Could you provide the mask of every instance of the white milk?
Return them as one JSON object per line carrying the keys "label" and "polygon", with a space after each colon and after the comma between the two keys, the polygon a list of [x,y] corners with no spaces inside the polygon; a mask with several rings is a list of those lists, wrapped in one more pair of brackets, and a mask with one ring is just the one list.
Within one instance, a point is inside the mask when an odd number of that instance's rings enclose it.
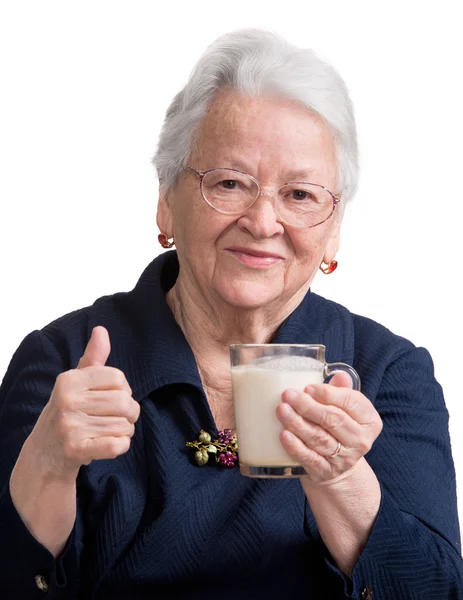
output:
{"label": "white milk", "polygon": [[305,357],[280,356],[261,358],[248,365],[235,366],[231,368],[235,417],[238,442],[238,452],[241,465],[256,466],[295,466],[299,465],[284,450],[279,440],[279,434],[283,428],[275,413],[277,407],[282,401],[282,392],[290,388],[302,391],[308,384],[323,383],[323,363],[313,358]]}

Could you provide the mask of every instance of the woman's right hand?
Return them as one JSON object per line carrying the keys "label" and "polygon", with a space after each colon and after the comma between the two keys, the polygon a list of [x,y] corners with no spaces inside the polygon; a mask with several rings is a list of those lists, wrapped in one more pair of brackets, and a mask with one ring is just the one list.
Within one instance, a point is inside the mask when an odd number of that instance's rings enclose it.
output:
{"label": "woman's right hand", "polygon": [[102,325],[94,328],[84,353],[76,368],[62,373],[57,377],[51,396],[26,442],[27,446],[39,454],[43,471],[56,478],[67,480],[76,478],[81,465],[87,465],[94,459],[112,459],[128,451],[134,431],[134,424],[140,415],[140,405],[132,397],[132,391],[123,372],[117,368],[104,366],[111,350],[108,331]]}

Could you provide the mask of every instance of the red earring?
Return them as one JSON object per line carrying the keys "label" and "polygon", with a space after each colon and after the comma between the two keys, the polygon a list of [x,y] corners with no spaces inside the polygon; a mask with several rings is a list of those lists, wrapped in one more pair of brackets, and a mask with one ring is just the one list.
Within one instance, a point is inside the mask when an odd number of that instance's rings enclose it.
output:
{"label": "red earring", "polygon": [[171,241],[170,242],[166,234],[162,233],[161,232],[158,236],[158,240],[162,247],[165,248],[171,248],[174,244],[174,240],[173,237]]}
{"label": "red earring", "polygon": [[333,260],[325,267],[322,266],[325,264],[323,260],[319,268],[324,274],[329,274],[333,273],[336,269],[339,263],[335,260]]}

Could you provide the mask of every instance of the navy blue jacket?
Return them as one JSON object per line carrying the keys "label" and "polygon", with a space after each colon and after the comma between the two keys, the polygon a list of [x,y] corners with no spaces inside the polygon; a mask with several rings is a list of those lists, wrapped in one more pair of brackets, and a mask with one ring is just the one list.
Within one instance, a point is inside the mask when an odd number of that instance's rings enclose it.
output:
{"label": "navy blue jacket", "polygon": [[[106,600],[153,598],[286,599],[329,600],[372,597],[376,600],[463,600],[463,573],[456,502],[455,474],[448,432],[448,415],[429,353],[385,328],[311,292],[281,326],[274,342],[325,344],[328,362],[342,361],[353,365],[360,375],[363,393],[374,403],[383,420],[383,430],[366,458],[379,479],[382,495],[380,509],[366,545],[354,567],[351,580],[338,569],[320,537],[316,523],[298,480],[254,480],[241,476],[237,468],[225,469],[211,465],[197,467],[185,442],[196,438],[201,428],[217,433],[192,353],[165,300],[165,293],[174,283],[179,270],[175,251],[156,258],[146,269],[133,291],[99,298],[92,306],[77,310],[28,335],[15,352],[0,389],[0,599]],[[113,460],[100,460],[80,469],[78,480],[78,516],[70,538],[58,560],[30,535],[11,502],[8,480],[21,448],[50,396],[57,374],[76,367],[95,325],[103,325],[110,333],[111,351],[107,364],[122,369],[142,410],[129,452]],[[41,574],[50,588],[46,594],[37,587],[35,577]]]}

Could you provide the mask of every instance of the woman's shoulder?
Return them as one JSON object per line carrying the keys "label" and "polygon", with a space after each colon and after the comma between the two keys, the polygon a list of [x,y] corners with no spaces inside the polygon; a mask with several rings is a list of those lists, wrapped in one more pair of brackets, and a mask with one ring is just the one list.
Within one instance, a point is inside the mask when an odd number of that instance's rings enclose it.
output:
{"label": "woman's shoulder", "polygon": [[41,328],[38,333],[54,346],[64,362],[70,368],[78,362],[88,342],[93,328],[98,325],[104,325],[113,337],[117,336],[119,328],[124,322],[130,312],[129,306],[128,292],[119,292],[99,297],[90,305],[79,308],[59,316]]}
{"label": "woman's shoulder", "polygon": [[416,345],[404,337],[392,331],[386,326],[368,317],[354,313],[344,306],[317,295],[314,301],[320,315],[329,314],[331,321],[335,320],[334,315],[337,315],[335,328],[331,340],[335,337],[343,339],[348,351],[344,353],[345,360],[355,368],[359,374],[362,382],[362,391],[371,399],[376,398],[379,390],[385,386],[389,391],[409,389],[430,385],[433,390],[437,389],[434,373],[434,364],[428,349]]}
{"label": "woman's shoulder", "polygon": [[383,363],[385,359],[391,361],[400,356],[416,349],[415,343],[393,331],[386,326],[369,317],[355,313],[339,303],[313,293],[313,302],[321,313],[329,316],[328,320],[337,322],[339,331],[350,338],[356,360],[373,359]]}
{"label": "woman's shoulder", "polygon": [[161,316],[155,313],[163,311],[165,303],[164,296],[161,286],[161,270],[170,257],[160,256],[151,261],[139,278],[134,288],[129,291],[121,291],[97,297],[92,304],[69,312],[55,319],[43,327],[41,331],[52,343],[59,347],[64,344],[73,347],[77,347],[79,351],[85,347],[93,328],[99,325],[107,328],[111,338],[127,338],[128,334],[136,329],[143,331],[154,317],[157,322]]}

